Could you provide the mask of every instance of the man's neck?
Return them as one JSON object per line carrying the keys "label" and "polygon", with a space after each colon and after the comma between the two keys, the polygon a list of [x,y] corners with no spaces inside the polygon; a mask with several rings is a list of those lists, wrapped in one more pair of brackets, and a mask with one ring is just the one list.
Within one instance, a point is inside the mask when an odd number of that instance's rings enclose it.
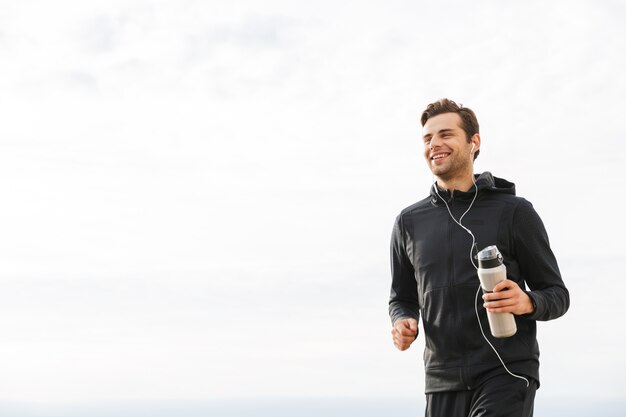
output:
{"label": "man's neck", "polygon": [[436,177],[437,181],[437,185],[441,188],[448,190],[451,194],[455,190],[466,192],[471,190],[474,185],[473,173],[469,173],[471,174],[462,177],[458,177],[450,179],[443,179],[439,177]]}

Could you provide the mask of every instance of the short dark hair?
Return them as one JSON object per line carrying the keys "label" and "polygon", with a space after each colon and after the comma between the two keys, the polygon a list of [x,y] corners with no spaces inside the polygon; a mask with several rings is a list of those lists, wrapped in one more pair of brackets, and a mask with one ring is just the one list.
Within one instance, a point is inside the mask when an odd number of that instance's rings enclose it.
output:
{"label": "short dark hair", "polygon": [[[421,116],[421,125],[424,126],[428,119],[437,115],[447,113],[457,113],[461,119],[461,127],[466,134],[468,144],[474,135],[479,133],[479,125],[475,113],[470,109],[458,104],[453,101],[446,98],[444,98],[429,104],[423,112]],[[479,153],[479,149],[474,154],[474,160],[476,159]]]}

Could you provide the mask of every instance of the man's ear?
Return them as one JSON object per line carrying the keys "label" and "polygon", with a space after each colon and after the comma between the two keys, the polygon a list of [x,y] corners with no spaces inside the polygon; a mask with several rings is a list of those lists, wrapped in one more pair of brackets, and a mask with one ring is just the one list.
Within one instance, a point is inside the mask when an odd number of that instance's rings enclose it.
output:
{"label": "man's ear", "polygon": [[472,147],[470,152],[473,154],[474,153],[480,149],[480,147],[481,139],[479,134],[474,134],[471,139]]}

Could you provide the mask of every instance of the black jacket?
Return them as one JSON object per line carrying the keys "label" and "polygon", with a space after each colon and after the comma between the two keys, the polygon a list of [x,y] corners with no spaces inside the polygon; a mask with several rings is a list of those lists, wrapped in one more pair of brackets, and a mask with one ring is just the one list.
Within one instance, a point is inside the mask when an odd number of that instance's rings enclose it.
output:
{"label": "black jacket", "polygon": [[[400,318],[422,318],[422,329],[425,336],[425,350],[426,393],[472,389],[484,378],[494,374],[505,372],[497,357],[482,336],[475,312],[476,294],[479,284],[476,271],[470,260],[472,239],[469,234],[452,220],[441,198],[446,198],[451,211],[457,220],[467,209],[474,195],[473,187],[469,192],[454,191],[451,197],[446,191],[440,191],[438,196],[431,187],[431,196],[403,210],[396,219],[391,240],[391,259],[392,281],[389,311],[392,322]],[[536,338],[536,320],[550,320],[563,315],[569,307],[569,294],[563,282],[542,221],[528,201],[515,195],[514,184],[485,172],[476,178],[478,194],[473,206],[461,222],[474,233],[477,241],[473,254],[490,245],[496,245],[503,256],[508,278],[517,282],[523,290],[527,290],[535,306],[533,314],[515,317],[518,331],[514,336],[503,339],[493,338],[490,333],[482,298],[478,296],[478,308],[484,331],[512,372],[532,377],[539,382],[539,350]]]}

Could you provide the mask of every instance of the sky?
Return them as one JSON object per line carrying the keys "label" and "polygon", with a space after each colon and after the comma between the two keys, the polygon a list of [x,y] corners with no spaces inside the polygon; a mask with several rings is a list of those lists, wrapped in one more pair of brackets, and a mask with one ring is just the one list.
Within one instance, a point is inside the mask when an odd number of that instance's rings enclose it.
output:
{"label": "sky", "polygon": [[422,337],[406,352],[397,352],[391,342],[387,305],[389,293],[389,240],[394,217],[405,207],[427,195],[432,178],[421,156],[419,116],[426,104],[445,96],[474,109],[481,125],[482,150],[474,168],[516,182],[518,194],[531,201],[543,220],[571,297],[571,310],[560,320],[539,323],[542,386],[537,401],[623,402],[626,330],[620,313],[626,285],[622,279],[623,189],[624,134],[623,99],[626,95],[626,6],[618,1],[499,2],[319,1],[40,1],[0,2],[0,290],[0,405],[97,403],[135,401],[247,401],[296,398],[413,399],[423,397]]}

